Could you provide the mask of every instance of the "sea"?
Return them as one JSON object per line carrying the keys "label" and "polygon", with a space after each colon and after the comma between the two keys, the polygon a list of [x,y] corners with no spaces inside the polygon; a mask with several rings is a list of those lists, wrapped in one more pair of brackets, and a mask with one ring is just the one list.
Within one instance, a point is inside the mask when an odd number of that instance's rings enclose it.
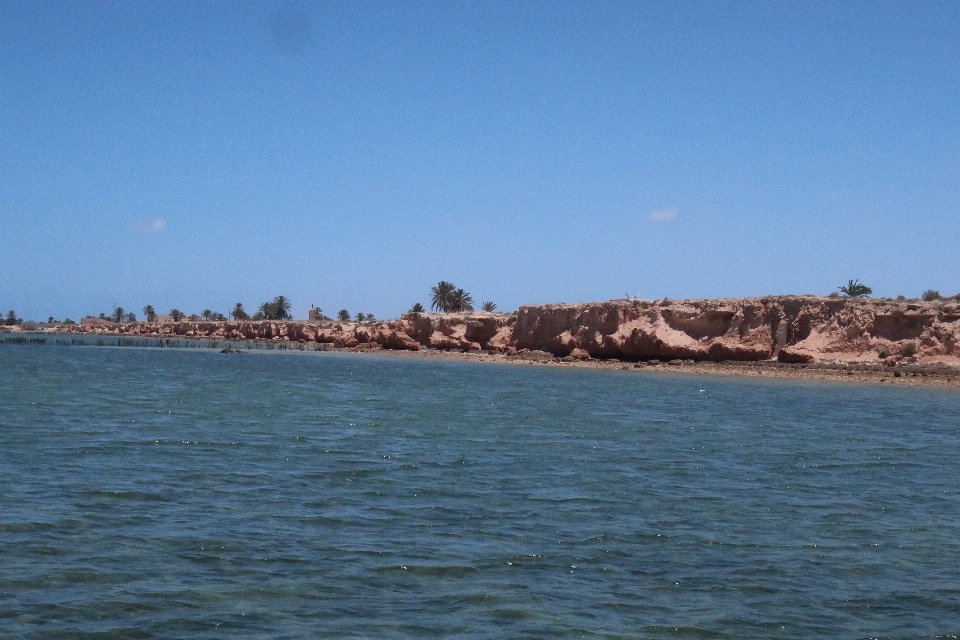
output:
{"label": "sea", "polygon": [[956,638],[960,624],[960,392],[950,389],[467,362],[409,356],[243,348],[221,354],[222,344],[31,339],[0,343],[0,638],[48,639],[223,638]]}

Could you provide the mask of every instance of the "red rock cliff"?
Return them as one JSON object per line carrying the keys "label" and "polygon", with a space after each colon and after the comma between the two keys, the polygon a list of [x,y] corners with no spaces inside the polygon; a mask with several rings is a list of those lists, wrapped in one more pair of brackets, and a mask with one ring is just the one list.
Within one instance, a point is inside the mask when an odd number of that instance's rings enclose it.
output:
{"label": "red rock cliff", "polygon": [[406,314],[399,320],[379,323],[229,322],[134,323],[70,327],[69,332],[116,333],[146,336],[178,336],[236,340],[246,339],[328,343],[340,347],[361,347],[417,350],[423,347],[436,349],[483,350],[510,353],[534,349],[561,356],[631,359],[672,359],[756,361],[775,358],[787,362],[813,362],[819,360],[876,360],[882,352],[894,359],[903,357],[960,364],[960,305],[954,301],[920,302],[781,296],[764,298],[675,301],[617,301],[570,305],[564,304],[523,306],[517,313]]}
{"label": "red rock cliff", "polygon": [[595,357],[612,357],[632,359],[759,360],[775,358],[789,362],[805,362],[823,359],[877,359],[878,353],[887,352],[893,357],[915,351],[918,358],[954,361],[960,353],[960,306],[955,301],[917,302],[835,298],[781,296],[764,298],[642,302],[624,301],[576,305],[521,306],[507,344],[517,348],[539,349],[563,356],[579,350]]}

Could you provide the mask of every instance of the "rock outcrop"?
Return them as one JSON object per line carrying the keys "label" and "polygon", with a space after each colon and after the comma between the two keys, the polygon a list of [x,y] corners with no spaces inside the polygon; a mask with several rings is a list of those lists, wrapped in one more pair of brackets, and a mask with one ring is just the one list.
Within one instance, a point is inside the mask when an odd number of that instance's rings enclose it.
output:
{"label": "rock outcrop", "polygon": [[229,340],[269,340],[308,343],[325,343],[342,348],[418,350],[422,348],[506,353],[543,352],[557,357],[638,360],[756,361],[771,360],[792,363],[810,363],[828,360],[861,361],[885,358],[893,362],[903,359],[960,364],[960,304],[954,301],[925,302],[780,296],[763,298],[671,301],[612,301],[599,303],[522,306],[517,313],[407,314],[394,321],[374,323],[334,323],[262,321],[98,324],[69,327],[66,332],[195,337]]}

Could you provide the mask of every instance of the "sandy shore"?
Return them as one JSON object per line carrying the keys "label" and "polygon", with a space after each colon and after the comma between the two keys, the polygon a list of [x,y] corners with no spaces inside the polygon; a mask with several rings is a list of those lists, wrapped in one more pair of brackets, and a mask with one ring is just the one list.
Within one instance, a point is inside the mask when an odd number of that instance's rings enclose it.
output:
{"label": "sandy shore", "polygon": [[449,351],[425,349],[418,352],[360,348],[334,350],[363,353],[372,353],[395,356],[484,363],[485,362],[524,365],[613,370],[629,372],[678,373],[750,377],[799,379],[910,386],[960,387],[960,367],[914,363],[888,367],[881,364],[846,363],[830,364],[786,364],[773,361],[747,362],[697,362],[691,361],[651,362],[627,362],[616,360],[577,360],[563,359],[541,352],[521,353],[513,356],[494,353]]}

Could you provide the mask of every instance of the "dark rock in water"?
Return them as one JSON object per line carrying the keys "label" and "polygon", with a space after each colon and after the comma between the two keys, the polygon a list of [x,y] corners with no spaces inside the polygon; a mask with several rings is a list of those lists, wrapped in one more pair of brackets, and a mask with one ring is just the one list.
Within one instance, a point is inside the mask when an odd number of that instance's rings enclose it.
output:
{"label": "dark rock in water", "polygon": [[239,349],[235,349],[230,347],[231,346],[227,346],[227,347],[221,350],[220,353],[245,353],[245,352]]}

